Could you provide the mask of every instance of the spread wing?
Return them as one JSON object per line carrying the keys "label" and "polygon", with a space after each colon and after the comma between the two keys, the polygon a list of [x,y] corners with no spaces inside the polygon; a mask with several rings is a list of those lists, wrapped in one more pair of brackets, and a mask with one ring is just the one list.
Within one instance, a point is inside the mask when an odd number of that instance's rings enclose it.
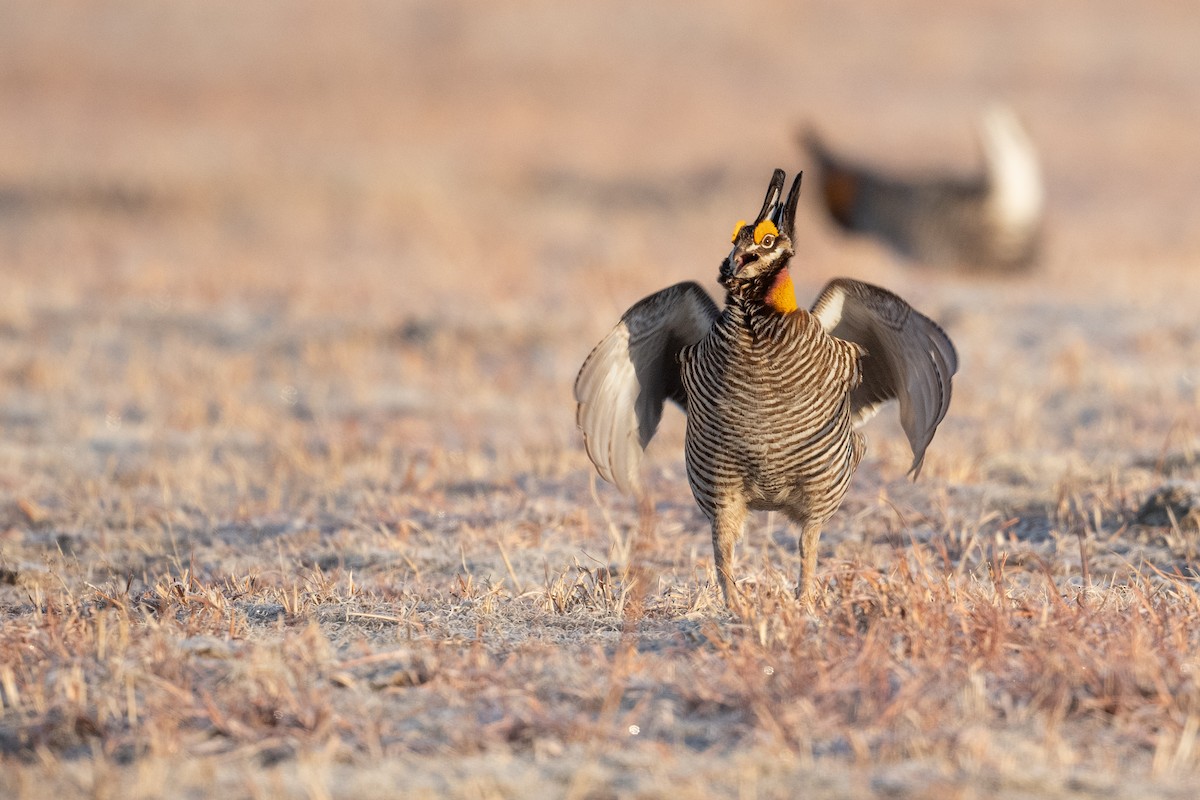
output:
{"label": "spread wing", "polygon": [[919,474],[926,449],[948,409],[951,396],[951,379],[958,368],[957,354],[951,341],[937,324],[914,309],[898,296],[882,288],[850,279],[834,279],[822,290],[811,310],[830,335],[861,345],[868,352],[861,361],[862,383],[852,392],[851,403],[856,425],[866,421],[884,404],[893,399],[899,400],[901,422],[915,457],[909,472],[915,477]]}
{"label": "spread wing", "polygon": [[667,397],[686,408],[686,395],[682,384],[678,354],[683,347],[697,343],[709,330],[720,314],[715,303],[696,282],[684,282],[650,295],[631,307],[612,331],[590,352],[575,381],[574,392],[577,403],[577,423],[582,431],[587,452],[600,475],[626,493],[640,494],[640,454],[656,432]]}

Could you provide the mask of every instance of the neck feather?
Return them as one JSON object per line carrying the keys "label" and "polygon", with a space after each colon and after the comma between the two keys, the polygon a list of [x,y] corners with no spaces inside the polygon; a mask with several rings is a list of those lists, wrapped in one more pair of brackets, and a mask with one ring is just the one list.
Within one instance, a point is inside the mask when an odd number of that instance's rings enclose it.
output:
{"label": "neck feather", "polygon": [[780,313],[787,313],[797,310],[794,287],[789,268],[785,266],[776,275],[763,300],[765,305]]}

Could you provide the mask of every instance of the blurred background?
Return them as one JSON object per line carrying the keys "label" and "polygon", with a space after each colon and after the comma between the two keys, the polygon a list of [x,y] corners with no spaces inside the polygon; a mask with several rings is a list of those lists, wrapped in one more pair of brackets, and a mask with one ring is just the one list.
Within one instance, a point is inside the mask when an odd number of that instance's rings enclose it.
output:
{"label": "blurred background", "polygon": [[[1192,322],[1200,244],[1195,187],[1200,186],[1200,15],[1183,3],[981,1],[944,5],[815,2],[687,3],[431,2],[118,2],[0,4],[0,359],[10,480],[29,488],[32,444],[79,463],[81,441],[107,457],[133,439],[194,452],[196,434],[242,430],[253,441],[280,436],[279,419],[332,442],[358,438],[476,453],[485,461],[510,448],[578,452],[569,384],[588,349],[634,300],[679,279],[713,280],[734,222],[755,212],[771,168],[805,168],[796,132],[815,124],[838,149],[884,167],[971,172],[978,168],[977,119],[988,102],[1005,101],[1021,116],[1041,156],[1049,195],[1045,248],[1037,271],[1011,280],[952,275],[901,262],[875,242],[842,236],[820,212],[811,193],[801,200],[796,275],[802,304],[831,276],[847,275],[885,284],[946,323],[964,352],[957,423],[967,432],[984,420],[1016,430],[1035,412],[1009,403],[1053,371],[1082,391],[1099,358],[1108,384],[1142,391],[1144,380],[1182,407],[1146,422],[1147,447],[1156,447],[1194,411],[1197,327]],[[1062,445],[1077,443],[1073,425],[1125,412],[1105,406],[1063,420]]]}
{"label": "blurred background", "polygon": [[[992,766],[1015,796],[1122,796],[1095,776],[1195,780],[1195,583],[1200,512],[1200,149],[1200,12],[1175,0],[688,2],[189,0],[0,0],[0,695],[0,787],[13,772],[13,796],[79,793],[91,758],[94,794],[161,795],[161,786],[226,786],[284,759],[311,796],[395,796],[395,786],[449,797],[520,794],[526,772],[590,797],[599,757],[619,791],[678,795],[678,774],[707,797],[724,785],[767,794],[801,764],[813,787],[849,780],[845,796],[952,796],[897,786],[974,774],[993,796]],[[682,475],[683,415],[669,410],[645,465],[657,504],[652,537],[633,502],[595,478],[574,423],[573,377],[590,350],[635,300],[682,279],[712,290],[735,222],[756,214],[772,169],[812,169],[797,133],[814,125],[838,152],[898,173],[976,173],[980,112],[997,100],[1015,110],[1038,151],[1047,189],[1044,249],[1034,270],[1007,277],[925,268],[831,225],[806,174],[792,271],[803,306],[835,275],[883,284],[943,324],[961,355],[953,401],[915,484],[904,477],[912,456],[893,411],[868,424],[869,449],[840,511],[823,529],[819,572],[833,599],[827,623],[780,602],[797,574],[794,530],[758,514],[738,554],[762,615],[750,626],[721,618],[707,529]],[[902,759],[895,777],[863,771],[873,758]],[[399,777],[372,794],[372,773]]]}

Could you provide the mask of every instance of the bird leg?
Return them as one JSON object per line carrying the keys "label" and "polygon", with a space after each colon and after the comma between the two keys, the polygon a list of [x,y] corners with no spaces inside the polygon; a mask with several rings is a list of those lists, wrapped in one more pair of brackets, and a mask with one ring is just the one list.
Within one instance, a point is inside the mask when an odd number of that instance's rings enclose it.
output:
{"label": "bird leg", "polygon": [[797,587],[797,598],[807,607],[811,610],[815,599],[814,590],[818,543],[821,531],[821,525],[809,522],[803,524],[799,544],[799,548],[801,560],[801,570],[799,583]]}
{"label": "bird leg", "polygon": [[727,607],[734,611],[740,603],[740,597],[736,596],[736,588],[732,574],[732,558],[734,545],[742,535],[747,514],[747,508],[744,501],[736,501],[717,508],[713,517],[712,528],[715,567],[718,581]]}

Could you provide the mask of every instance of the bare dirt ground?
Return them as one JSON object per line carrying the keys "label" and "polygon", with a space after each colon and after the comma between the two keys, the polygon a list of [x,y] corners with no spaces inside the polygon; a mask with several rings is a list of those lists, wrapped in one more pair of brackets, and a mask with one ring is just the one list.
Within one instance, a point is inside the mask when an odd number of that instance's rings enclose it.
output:
{"label": "bare dirt ground", "polygon": [[[1193,797],[1200,755],[1200,609],[1195,502],[1200,413],[1199,15],[1180,3],[742,4],[693,3],[206,3],[5,3],[0,18],[0,795],[301,797]],[[916,484],[903,478],[909,456],[893,412],[869,424],[870,452],[821,545],[822,608],[810,616],[789,600],[798,569],[793,533],[778,519],[754,518],[738,557],[753,609],[736,621],[718,603],[707,531],[682,476],[682,415],[669,411],[647,467],[657,506],[650,518],[593,476],[574,427],[570,385],[582,358],[632,301],[679,279],[713,280],[733,222],[754,212],[772,167],[804,168],[795,130],[811,122],[847,151],[896,168],[973,165],[975,117],[997,97],[1016,107],[1042,151],[1051,201],[1045,255],[1037,273],[1005,281],[922,270],[833,230],[805,197],[795,270],[802,302],[837,274],[887,285],[945,324],[962,356],[953,403]],[[1164,486],[1183,501],[1142,508]]]}

